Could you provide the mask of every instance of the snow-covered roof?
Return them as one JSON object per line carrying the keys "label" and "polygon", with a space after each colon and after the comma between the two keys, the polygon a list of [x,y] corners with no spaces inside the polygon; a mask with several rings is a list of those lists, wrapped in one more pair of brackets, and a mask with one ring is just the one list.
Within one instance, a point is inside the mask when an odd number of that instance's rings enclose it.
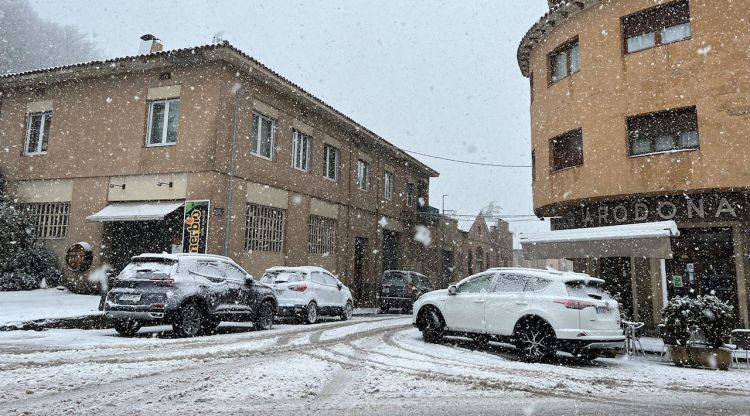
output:
{"label": "snow-covered roof", "polygon": [[256,71],[278,81],[293,94],[297,94],[315,106],[320,107],[372,140],[374,144],[383,146],[391,151],[398,157],[424,171],[431,177],[438,177],[439,173],[394,145],[296,84],[224,40],[222,44],[212,44],[157,52],[141,55],[135,55],[103,60],[98,60],[62,66],[38,69],[10,74],[0,75],[0,88],[12,88],[43,83],[47,84],[62,81],[159,68],[175,63],[182,65],[197,65],[205,61],[216,60],[224,61],[251,72]]}
{"label": "snow-covered roof", "polygon": [[139,221],[160,220],[183,205],[185,201],[153,201],[149,202],[119,202],[111,203],[98,212],[85,218],[89,221],[96,222],[127,221]]}
{"label": "snow-covered roof", "polygon": [[219,255],[196,253],[143,253],[132,257],[132,260],[143,259],[164,259],[174,261],[179,261],[180,258],[195,258],[199,259],[203,258],[208,259],[218,259],[234,263],[234,262],[231,258]]}
{"label": "snow-covered roof", "polygon": [[552,231],[542,233],[522,234],[520,238],[522,243],[566,242],[575,241],[614,240],[623,239],[646,238],[655,238],[679,236],[679,231],[674,221],[663,221],[661,222],[656,222],[637,224],[631,224],[611,226]]}

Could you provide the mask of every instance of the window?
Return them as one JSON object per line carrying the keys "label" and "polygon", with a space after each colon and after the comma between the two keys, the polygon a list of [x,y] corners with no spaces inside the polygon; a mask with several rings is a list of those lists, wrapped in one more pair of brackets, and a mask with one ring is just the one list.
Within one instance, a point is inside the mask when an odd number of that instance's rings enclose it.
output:
{"label": "window", "polygon": [[387,171],[386,171],[384,175],[384,198],[388,199],[392,199],[394,191],[394,177],[392,173]]}
{"label": "window", "polygon": [[653,153],[687,149],[695,149],[699,147],[699,138],[696,106],[653,113],[633,116],[627,118],[628,136],[631,156]]}
{"label": "window", "polygon": [[689,4],[687,0],[683,0],[662,5],[623,17],[621,20],[626,53],[630,53],[691,38],[692,32],[690,17]]}
{"label": "window", "polygon": [[572,167],[583,165],[583,154],[582,131],[580,128],[563,134],[550,140],[551,159],[552,171],[556,171]]}
{"label": "window", "polygon": [[49,137],[49,132],[53,113],[49,112],[28,113],[25,140],[25,155],[46,154],[47,152]]}
{"label": "window", "polygon": [[496,280],[496,284],[493,291],[501,293],[510,293],[523,292],[526,285],[526,277],[524,276],[508,274],[500,274]]}
{"label": "window", "polygon": [[325,284],[332,287],[337,287],[338,285],[338,280],[334,277],[331,275],[327,273],[322,273]]}
{"label": "window", "polygon": [[54,203],[29,203],[23,205],[23,209],[30,215],[33,227],[34,234],[37,238],[48,239],[54,239],[67,237],[70,209],[70,202],[56,202]]}
{"label": "window", "polygon": [[174,145],[177,141],[177,135],[179,124],[179,117],[180,101],[178,97],[173,99],[159,100],[150,102],[147,138],[147,146],[157,146]]}
{"label": "window", "polygon": [[369,175],[370,167],[368,163],[360,159],[357,163],[357,186],[360,190],[367,191],[369,190]]}
{"label": "window", "polygon": [[326,283],[322,273],[318,271],[313,271],[311,274],[311,281],[317,284],[321,285],[325,285]]}
{"label": "window", "polygon": [[541,291],[547,288],[551,283],[551,281],[546,279],[530,276],[526,276],[527,282],[524,291],[529,292]]}
{"label": "window", "polygon": [[273,150],[275,138],[275,120],[266,116],[254,112],[252,118],[252,128],[251,135],[250,152],[255,155],[268,159],[273,159]]}
{"label": "window", "polygon": [[335,233],[336,219],[312,215],[310,215],[309,222],[309,252],[312,254],[329,254],[333,252],[335,240]]}
{"label": "window", "polygon": [[487,273],[478,276],[472,279],[465,282],[459,286],[459,292],[464,293],[485,293],[489,292],[494,275],[494,273]]}
{"label": "window", "polygon": [[293,137],[293,166],[297,169],[307,172],[309,172],[310,166],[310,159],[309,157],[311,145],[311,137],[296,130],[294,130]]}
{"label": "window", "polygon": [[338,174],[338,149],[330,145],[326,144],[324,146],[324,177],[333,180],[337,180]]}
{"label": "window", "polygon": [[576,37],[562,45],[548,55],[550,74],[550,82],[554,83],[580,71],[580,50],[578,38]]}
{"label": "window", "polygon": [[237,283],[244,283],[246,278],[247,274],[235,266],[231,264],[227,263],[223,263],[226,270],[226,275],[228,280],[233,281]]}
{"label": "window", "polygon": [[406,202],[408,207],[414,207],[414,201],[415,197],[414,190],[415,192],[414,184],[410,183],[407,183],[406,188]]}
{"label": "window", "polygon": [[245,249],[249,251],[276,252],[281,252],[283,246],[284,210],[255,204],[248,204],[247,209],[246,228]]}

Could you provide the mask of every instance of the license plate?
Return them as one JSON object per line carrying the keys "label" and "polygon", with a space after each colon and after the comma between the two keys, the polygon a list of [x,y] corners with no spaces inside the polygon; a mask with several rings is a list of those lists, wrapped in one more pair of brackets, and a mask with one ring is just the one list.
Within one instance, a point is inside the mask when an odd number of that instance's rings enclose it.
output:
{"label": "license plate", "polygon": [[596,309],[598,314],[608,314],[611,310],[611,309],[605,306],[597,306]]}
{"label": "license plate", "polygon": [[135,302],[140,301],[141,297],[141,294],[127,294],[125,295],[121,295],[119,298],[120,301]]}

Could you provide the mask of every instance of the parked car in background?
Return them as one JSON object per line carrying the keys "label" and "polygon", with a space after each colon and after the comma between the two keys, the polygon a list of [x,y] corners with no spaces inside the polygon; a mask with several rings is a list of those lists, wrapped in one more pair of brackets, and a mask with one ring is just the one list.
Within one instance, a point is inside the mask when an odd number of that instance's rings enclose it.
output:
{"label": "parked car in background", "polygon": [[278,300],[278,315],[283,316],[297,316],[310,325],[317,322],[319,316],[338,316],[343,320],[351,319],[353,312],[353,300],[351,291],[330,272],[320,267],[306,266],[302,267],[274,267],[266,270],[260,281],[272,287]]}
{"label": "parked car in background", "polygon": [[422,295],[433,290],[432,284],[429,278],[417,272],[400,270],[388,270],[383,273],[380,286],[380,291],[378,295],[380,312],[385,313],[394,308],[399,308],[405,313],[411,313],[414,302]]}
{"label": "parked car in background", "polygon": [[257,330],[271,329],[278,303],[271,288],[256,281],[230,258],[221,256],[197,254],[143,254],[134,257],[117,277],[104,302],[105,316],[113,321],[118,334],[133,336],[144,324],[171,324],[176,334],[189,337],[214,330],[221,321],[252,321]]}
{"label": "parked car in background", "polygon": [[425,342],[437,342],[445,335],[457,335],[470,337],[483,344],[491,340],[513,343],[527,361],[542,361],[553,357],[558,350],[566,351],[585,359],[596,359],[603,351],[622,348],[624,337],[620,324],[619,305],[601,287],[604,281],[584,274],[533,269],[507,268],[495,268],[469,277],[447,289],[431,292],[418,299],[414,306],[413,324],[422,332]]}

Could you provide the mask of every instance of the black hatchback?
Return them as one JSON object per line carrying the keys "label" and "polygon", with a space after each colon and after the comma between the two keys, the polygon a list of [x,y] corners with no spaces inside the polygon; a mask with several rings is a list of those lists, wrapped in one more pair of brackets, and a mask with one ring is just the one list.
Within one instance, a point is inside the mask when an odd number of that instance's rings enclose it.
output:
{"label": "black hatchback", "polygon": [[231,259],[222,256],[189,254],[143,254],[135,257],[115,279],[112,289],[107,293],[103,308],[106,317],[113,321],[117,333],[132,336],[144,325],[157,324],[171,324],[177,336],[192,336],[215,330],[221,321],[252,321],[256,330],[271,329],[278,302],[271,287],[256,281]]}
{"label": "black hatchback", "polygon": [[413,303],[423,294],[433,290],[433,286],[429,278],[419,273],[411,271],[393,270],[384,271],[381,281],[380,291],[378,296],[379,300],[379,308],[381,313],[386,313],[394,308],[401,309],[402,313],[411,313]]}

